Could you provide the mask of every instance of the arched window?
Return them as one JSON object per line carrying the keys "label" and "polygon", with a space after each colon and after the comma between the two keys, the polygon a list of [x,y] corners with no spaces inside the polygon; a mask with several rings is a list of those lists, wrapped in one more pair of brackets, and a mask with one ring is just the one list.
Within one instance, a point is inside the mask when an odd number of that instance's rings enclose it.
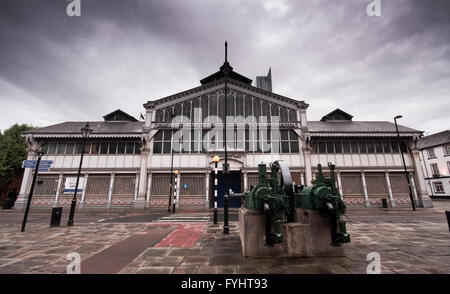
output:
{"label": "arched window", "polygon": [[271,116],[279,116],[279,106],[276,104],[271,104]]}
{"label": "arched window", "polygon": [[[192,100],[192,106],[191,121],[194,122],[195,116],[195,112],[196,110],[195,111],[196,108],[198,112],[200,107],[200,101],[198,97],[197,97]],[[201,116],[200,118],[197,118],[197,120],[201,120]]]}
{"label": "arched window", "polygon": [[172,107],[170,106],[168,107],[166,107],[165,110],[164,118],[164,122],[168,123],[171,122],[173,114],[172,111]]}
{"label": "arched window", "polygon": [[175,104],[174,109],[174,117],[179,116],[183,115],[182,114],[182,107],[180,103],[176,103],[178,104]]}
{"label": "arched window", "polygon": [[211,93],[209,101],[209,116],[217,116],[217,104],[218,100],[217,93],[215,92],[213,93]]}
{"label": "arched window", "polygon": [[265,116],[267,120],[268,123],[270,120],[270,105],[268,101],[263,101],[262,104],[262,116]]}
{"label": "arched window", "polygon": [[235,100],[234,95],[227,95],[227,116],[233,116],[234,118],[235,112]]}
{"label": "arched window", "polygon": [[236,97],[236,116],[243,116],[244,114],[244,109],[243,94],[239,92],[237,92]]}
{"label": "arched window", "polygon": [[292,109],[290,109],[289,112],[289,121],[292,122],[296,122],[297,120],[297,114],[296,110]]}
{"label": "arched window", "polygon": [[157,122],[163,122],[164,120],[164,113],[163,109],[160,109],[156,111],[155,120]]}
{"label": "arched window", "polygon": [[253,112],[254,116],[258,119],[261,114],[261,103],[260,99],[256,98],[254,98],[253,101]]}
{"label": "arched window", "polygon": [[191,105],[190,101],[185,101],[183,104],[183,116],[187,117],[190,121],[191,115]]}
{"label": "arched window", "polygon": [[249,95],[245,95],[244,99],[245,109],[245,117],[251,116],[253,114],[252,107],[252,96]]}
{"label": "arched window", "polygon": [[201,99],[202,115],[202,120],[205,120],[206,116],[207,118],[209,114],[208,108],[209,110],[209,97],[207,95],[203,95]]}
{"label": "arched window", "polygon": [[280,122],[286,122],[288,121],[288,117],[287,108],[283,106],[281,107],[280,108]]}

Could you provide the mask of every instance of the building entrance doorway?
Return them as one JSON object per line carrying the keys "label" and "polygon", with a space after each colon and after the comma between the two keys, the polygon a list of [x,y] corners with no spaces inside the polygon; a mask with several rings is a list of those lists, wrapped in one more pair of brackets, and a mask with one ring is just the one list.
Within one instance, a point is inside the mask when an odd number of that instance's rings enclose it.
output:
{"label": "building entrance doorway", "polygon": [[[237,193],[241,193],[241,171],[230,171],[228,175],[228,189],[232,189],[233,192]],[[224,177],[222,172],[219,172],[218,177],[218,189],[217,193],[218,195],[218,207],[224,208],[224,189],[223,185]],[[235,198],[229,200],[229,207],[233,207],[237,208],[241,206],[241,201],[239,197]],[[215,175],[211,174],[211,179],[210,183],[212,188],[214,185],[214,176]],[[214,196],[212,196],[212,203],[214,203]],[[211,195],[215,195],[213,189]]]}

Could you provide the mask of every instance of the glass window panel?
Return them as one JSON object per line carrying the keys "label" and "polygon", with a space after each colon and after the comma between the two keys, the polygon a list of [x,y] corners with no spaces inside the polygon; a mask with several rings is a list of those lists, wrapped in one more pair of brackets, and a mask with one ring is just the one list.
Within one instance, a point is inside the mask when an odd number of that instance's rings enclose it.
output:
{"label": "glass window panel", "polygon": [[261,106],[260,99],[256,98],[253,98],[253,115],[258,119],[261,114]]}
{"label": "glass window panel", "polygon": [[342,143],[343,147],[343,152],[346,153],[350,153],[350,143],[346,142],[344,142]]}
{"label": "glass window panel", "polygon": [[359,153],[358,144],[359,143],[353,142],[351,144],[351,152],[354,153]]}
{"label": "glass window panel", "polygon": [[133,154],[134,152],[134,143],[130,142],[129,141],[126,145],[126,154]]}
{"label": "glass window panel", "polygon": [[135,154],[141,154],[141,150],[142,144],[140,143],[136,143],[134,144],[135,146]]}
{"label": "glass window panel", "polygon": [[171,142],[164,142],[163,145],[163,153],[171,153]]}
{"label": "glass window panel", "polygon": [[407,151],[406,144],[404,142],[400,142],[400,146],[401,152],[406,153],[407,153]]}
{"label": "glass window panel", "polygon": [[277,104],[271,104],[271,116],[279,116],[279,108]]}
{"label": "glass window panel", "polygon": [[310,142],[311,148],[311,152],[315,154],[316,154],[318,150],[317,148],[317,144],[316,142],[312,142],[311,144]]}
{"label": "glass window panel", "polygon": [[92,143],[91,150],[91,154],[99,154],[99,145],[101,144],[97,143]]}
{"label": "glass window panel", "polygon": [[157,122],[163,122],[164,115],[164,111],[161,109],[160,109],[156,111],[155,120]]}
{"label": "glass window panel", "polygon": [[81,154],[82,143],[81,145],[81,143],[77,143],[76,142],[75,147],[74,153],[77,154]]}
{"label": "glass window panel", "polygon": [[272,141],[271,144],[271,149],[272,153],[279,153],[281,151],[280,148],[280,144],[279,146],[280,142],[278,141]]}
{"label": "glass window panel", "polygon": [[289,109],[289,121],[292,122],[296,122],[297,120],[297,114],[296,110],[291,109],[290,111]]}
{"label": "glass window panel", "polygon": [[253,114],[252,107],[252,97],[248,95],[246,95],[244,99],[245,103],[245,117],[251,116]]}
{"label": "glass window panel", "polygon": [[342,153],[342,143],[340,142],[336,142],[334,143],[335,147],[334,145],[335,149],[335,153]]}
{"label": "glass window panel", "polygon": [[383,143],[384,154],[385,153],[391,153],[390,143],[388,142],[387,142]]}
{"label": "glass window panel", "polygon": [[289,153],[289,142],[281,142],[282,153]]}
{"label": "glass window panel", "polygon": [[172,130],[165,130],[164,133],[164,141],[171,141],[172,137]]}
{"label": "glass window panel", "polygon": [[325,154],[326,152],[326,144],[323,142],[318,142],[318,149],[320,154]]}
{"label": "glass window panel", "polygon": [[164,118],[164,122],[171,122],[172,120],[172,106],[171,108],[170,106],[165,108]]}
{"label": "glass window panel", "polygon": [[284,107],[280,107],[280,122],[286,122],[288,121],[288,117],[287,108],[283,106]]}
{"label": "glass window panel", "polygon": [[202,117],[203,121],[207,116],[208,118],[209,102],[209,97],[205,95],[203,97],[202,95],[201,101],[202,113]]}
{"label": "glass window panel", "polygon": [[64,153],[69,154],[73,154],[74,150],[74,148],[75,144],[73,143],[68,143],[66,148],[66,152]]}
{"label": "glass window panel", "polygon": [[84,149],[85,154],[90,154],[91,147],[91,143],[85,143],[85,151]]}
{"label": "glass window panel", "polygon": [[281,140],[289,140],[289,135],[287,134],[289,134],[288,130],[280,130],[281,136]]}
{"label": "glass window panel", "polygon": [[100,146],[100,152],[98,153],[103,154],[107,154],[108,152],[108,143],[101,143]]}
{"label": "glass window panel", "polygon": [[182,107],[180,103],[177,103],[174,107],[174,117],[179,116],[183,115],[182,114]]}
{"label": "glass window panel", "polygon": [[190,101],[185,101],[183,105],[183,116],[187,117],[190,121],[191,115],[191,105]]}
{"label": "glass window panel", "polygon": [[333,154],[334,152],[334,146],[333,142],[327,142],[327,153],[329,154]]}
{"label": "glass window panel", "polygon": [[239,92],[236,95],[236,116],[243,116],[244,112],[243,94]]}
{"label": "glass window panel", "polygon": [[262,116],[266,117],[267,122],[271,121],[270,120],[270,105],[268,101],[263,101],[262,106]]}
{"label": "glass window panel", "polygon": [[158,154],[162,152],[162,142],[154,142],[153,147],[153,153]]}
{"label": "glass window panel", "polygon": [[108,154],[116,154],[117,148],[117,143],[110,143],[109,146],[109,150]]}
{"label": "glass window panel", "polygon": [[158,131],[155,136],[154,139],[156,141],[162,141],[163,139],[163,131]]}
{"label": "glass window panel", "polygon": [[227,97],[227,106],[228,104],[227,111],[227,116],[234,116],[235,114],[235,100],[233,96],[229,94]]}
{"label": "glass window panel", "polygon": [[43,154],[49,154],[47,153],[48,151],[48,143],[44,143],[44,145],[43,143],[40,149],[41,152],[43,152]]}
{"label": "glass window panel", "polygon": [[65,153],[66,143],[58,143],[57,152],[57,154],[63,154]]}
{"label": "glass window panel", "polygon": [[375,145],[376,154],[377,153],[381,153],[379,154],[383,153],[382,144],[380,142],[376,142]]}
{"label": "glass window panel", "polygon": [[359,143],[360,153],[367,153],[367,147],[365,142],[361,142]]}
{"label": "glass window panel", "polygon": [[119,144],[118,142],[117,154],[124,154],[125,152],[126,143],[122,142],[120,142]]}
{"label": "glass window panel", "polygon": [[299,151],[299,146],[298,141],[291,141],[290,144],[290,152],[293,153],[298,153]]}
{"label": "glass window panel", "polygon": [[47,155],[48,154],[55,154],[56,152],[57,144],[55,143],[50,143],[49,146]]}
{"label": "glass window panel", "polygon": [[218,100],[217,95],[216,93],[211,93],[209,101],[209,116],[217,116],[217,104]]}
{"label": "glass window panel", "polygon": [[367,152],[370,153],[375,153],[375,149],[374,144],[373,142],[369,142],[365,143],[367,144]]}
{"label": "glass window panel", "polygon": [[391,142],[392,152],[395,153],[399,153],[399,147],[397,142]]}

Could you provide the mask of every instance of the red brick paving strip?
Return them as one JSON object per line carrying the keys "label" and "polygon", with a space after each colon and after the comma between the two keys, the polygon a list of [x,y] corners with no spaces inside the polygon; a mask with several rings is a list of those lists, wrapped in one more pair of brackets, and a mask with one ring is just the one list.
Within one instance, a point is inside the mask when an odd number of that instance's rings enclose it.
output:
{"label": "red brick paving strip", "polygon": [[206,227],[206,224],[179,224],[177,228],[166,237],[159,243],[153,247],[193,247]]}
{"label": "red brick paving strip", "polygon": [[144,232],[137,233],[122,241],[92,256],[81,262],[81,274],[113,274],[118,272],[132,261],[147,248],[152,246],[162,239],[173,230],[173,227],[164,227],[162,228],[157,228]]}

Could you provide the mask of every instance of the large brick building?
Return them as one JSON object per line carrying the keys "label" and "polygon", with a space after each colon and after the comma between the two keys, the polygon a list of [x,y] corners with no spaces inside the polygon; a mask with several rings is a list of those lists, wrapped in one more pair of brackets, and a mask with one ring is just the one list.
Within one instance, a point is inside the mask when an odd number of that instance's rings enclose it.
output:
{"label": "large brick building", "polygon": [[[288,162],[294,182],[307,185],[314,179],[319,162],[326,169],[328,161],[334,163],[337,169],[337,182],[344,201],[350,205],[373,207],[381,205],[381,199],[387,199],[390,206],[410,206],[409,194],[400,152],[405,154],[407,168],[412,175],[412,186],[417,205],[424,207],[432,206],[427,194],[417,144],[423,132],[399,125],[401,140],[398,141],[394,123],[382,121],[354,121],[352,116],[338,109],[326,115],[319,121],[307,121],[308,103],[273,93],[270,72],[259,88],[252,86],[252,80],[237,73],[226,63],[230,70],[227,80],[227,148],[230,166],[229,185],[235,192],[247,190],[257,181],[257,165],[262,162],[268,164],[277,160]],[[179,170],[177,203],[181,207],[211,207],[213,156],[220,155],[222,165],[224,149],[223,141],[225,82],[224,72],[220,70],[200,81],[200,86],[166,97],[145,103],[146,115],[142,122],[119,110],[104,116],[104,121],[89,122],[93,132],[89,138],[83,163],[82,176],[85,180],[78,198],[79,209],[100,208],[132,208],[167,207],[171,168]],[[64,192],[65,183],[76,175],[81,153],[80,130],[86,122],[66,122],[33,130],[23,133],[30,148],[27,158],[36,160],[38,149],[46,152],[43,158],[54,162],[50,171],[40,174],[32,203],[32,207],[69,206],[72,195]],[[16,208],[23,208],[31,186],[32,170],[26,168]],[[220,187],[219,194],[219,206],[224,193]]]}

